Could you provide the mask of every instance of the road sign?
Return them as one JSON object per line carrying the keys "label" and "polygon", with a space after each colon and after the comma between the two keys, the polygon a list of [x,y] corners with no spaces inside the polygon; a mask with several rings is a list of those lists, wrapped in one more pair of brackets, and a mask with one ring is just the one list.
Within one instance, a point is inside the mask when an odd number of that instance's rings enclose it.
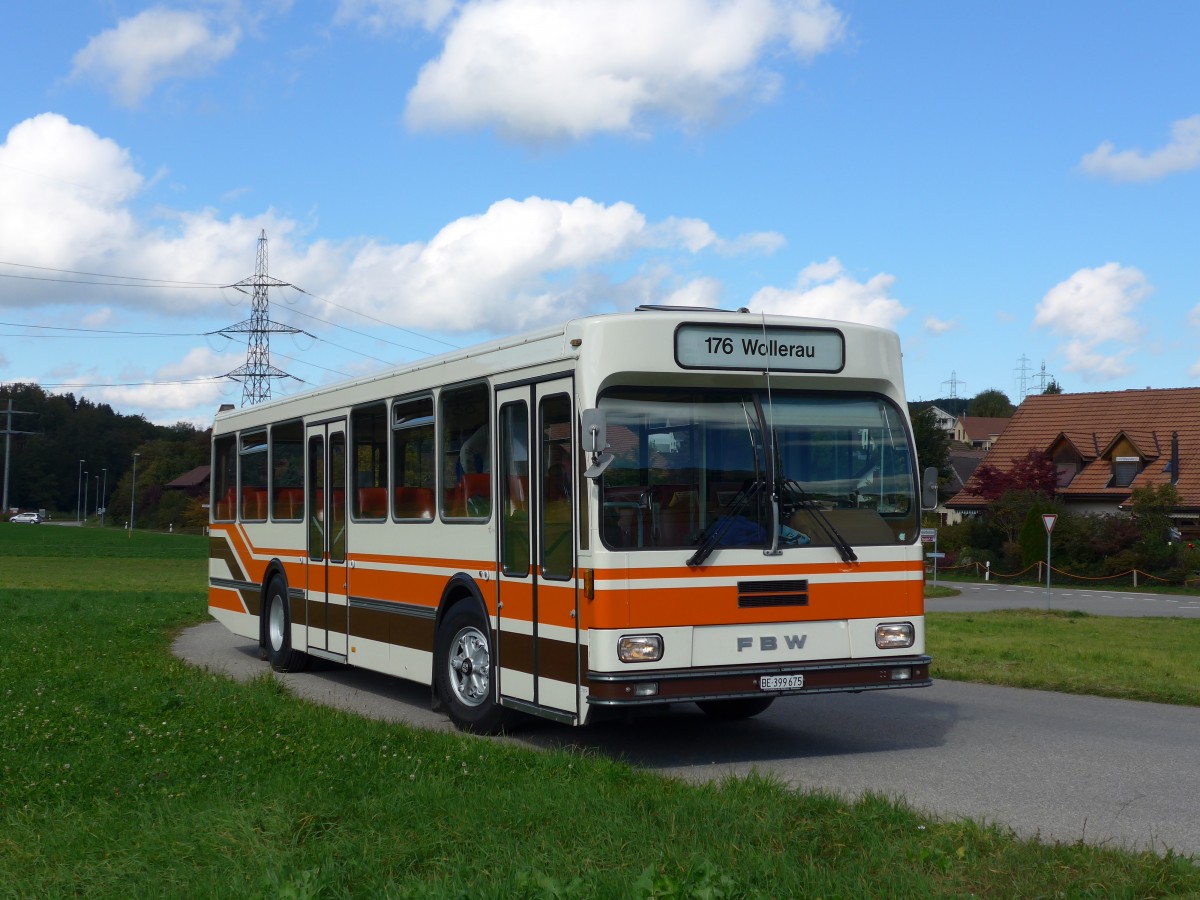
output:
{"label": "road sign", "polygon": [[940,552],[934,552],[932,553],[927,553],[925,557],[935,559],[940,559],[945,558],[946,553]]}
{"label": "road sign", "polygon": [[1052,532],[1056,522],[1057,516],[1056,514],[1043,514],[1042,518],[1047,535],[1048,535]]}
{"label": "road sign", "polygon": [[938,530],[935,528],[922,528],[920,532],[920,539],[922,543],[936,543]]}

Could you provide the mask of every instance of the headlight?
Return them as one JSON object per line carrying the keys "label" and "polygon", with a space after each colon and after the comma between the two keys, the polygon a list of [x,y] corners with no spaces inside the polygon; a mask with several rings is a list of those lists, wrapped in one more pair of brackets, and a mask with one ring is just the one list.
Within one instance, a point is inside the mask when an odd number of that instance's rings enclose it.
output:
{"label": "headlight", "polygon": [[663,640],[661,635],[627,635],[619,638],[617,647],[619,660],[626,663],[648,662],[657,661],[663,657]]}
{"label": "headlight", "polygon": [[914,645],[914,626],[910,623],[890,623],[877,625],[875,635],[876,647],[882,650],[909,648]]}

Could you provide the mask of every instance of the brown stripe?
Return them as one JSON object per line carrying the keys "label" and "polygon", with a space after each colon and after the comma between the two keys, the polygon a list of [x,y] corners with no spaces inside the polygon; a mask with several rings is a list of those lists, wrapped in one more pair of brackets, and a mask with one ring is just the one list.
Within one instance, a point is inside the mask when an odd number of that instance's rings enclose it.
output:
{"label": "brown stripe", "polygon": [[209,536],[209,558],[220,560],[226,563],[230,573],[230,577],[235,580],[246,581],[248,578],[226,537],[222,536]]}

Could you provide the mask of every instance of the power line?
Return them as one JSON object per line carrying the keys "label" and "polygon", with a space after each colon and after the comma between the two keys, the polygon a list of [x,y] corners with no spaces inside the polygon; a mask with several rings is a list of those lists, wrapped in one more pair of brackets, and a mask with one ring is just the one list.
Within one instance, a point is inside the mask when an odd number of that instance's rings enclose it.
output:
{"label": "power line", "polygon": [[[0,261],[0,265],[58,273],[110,279],[119,279],[127,281],[152,282],[163,285],[174,285],[192,287],[225,287],[229,285],[191,281],[183,281],[134,276],[118,275],[66,269],[5,261]],[[4,277],[21,277],[13,275],[7,275]]]}
{"label": "power line", "polygon": [[[51,326],[4,322],[0,322],[0,327],[11,327],[77,333],[80,338],[105,336],[120,337],[202,337],[207,336],[216,332],[150,332],[78,328],[62,326]],[[19,334],[6,334],[2,336],[25,337],[69,337],[69,335],[41,335]]]}
{"label": "power line", "polygon": [[[375,322],[432,342],[439,343],[454,349],[462,349],[455,344],[410,330],[378,318],[311,293],[300,287],[295,289],[319,301]],[[404,349],[411,349],[415,352],[426,352],[407,347]]]}

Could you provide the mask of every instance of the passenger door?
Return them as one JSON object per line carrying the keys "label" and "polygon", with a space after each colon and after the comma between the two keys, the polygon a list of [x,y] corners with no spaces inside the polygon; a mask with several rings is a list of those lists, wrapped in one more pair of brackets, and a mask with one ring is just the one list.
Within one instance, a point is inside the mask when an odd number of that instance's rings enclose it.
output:
{"label": "passenger door", "polygon": [[347,476],[346,425],[344,419],[307,426],[307,571],[307,650],[315,655],[343,659],[347,653],[348,609],[347,596],[346,484]]}
{"label": "passenger door", "polygon": [[497,645],[501,696],[506,705],[535,707],[540,714],[570,722],[578,718],[581,663],[579,643],[576,556],[576,485],[572,379],[559,377],[496,390],[497,431],[498,613]]}

